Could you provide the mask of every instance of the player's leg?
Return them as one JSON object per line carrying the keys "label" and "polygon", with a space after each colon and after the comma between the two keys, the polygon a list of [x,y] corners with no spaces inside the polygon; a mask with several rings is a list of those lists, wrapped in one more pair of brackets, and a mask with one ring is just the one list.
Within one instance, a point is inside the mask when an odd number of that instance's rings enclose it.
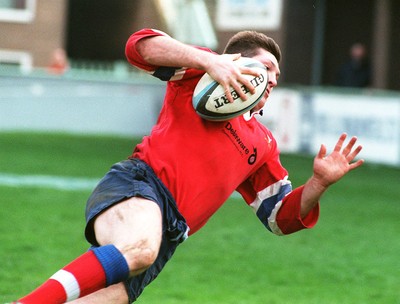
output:
{"label": "player's leg", "polygon": [[[50,279],[27,298],[23,298],[22,303],[32,304],[41,303],[61,303],[85,296],[103,288],[124,281],[130,301],[134,301],[148,284],[154,279],[172,255],[179,243],[186,239],[188,230],[185,220],[179,213],[170,193],[147,165],[139,160],[131,159],[115,164],[102,180],[93,192],[88,201],[86,211],[87,224],[85,234],[88,241],[96,247],[75,260],[57,273]],[[131,274],[137,274],[146,269],[152,262],[158,247],[162,252],[148,271],[126,280]],[[160,247],[161,230],[162,232],[162,246]],[[110,290],[116,291],[118,289],[107,289],[106,294]],[[107,226],[112,224],[112,230]],[[102,303],[110,303],[109,300]]]}
{"label": "player's leg", "polygon": [[137,197],[132,197],[107,209],[94,220],[94,228],[97,242],[101,245],[81,256],[59,271],[41,286],[30,294],[17,301],[24,304],[63,303],[90,294],[100,289],[126,280],[129,276],[139,274],[148,268],[156,258],[160,247],[162,226],[161,211],[157,204],[149,200]]}
{"label": "player's leg", "polygon": [[97,242],[102,246],[112,244],[122,253],[129,267],[130,272],[130,276],[136,275],[142,272],[151,266],[157,257],[160,247],[162,235],[162,217],[160,207],[152,201],[139,197],[133,197],[121,203],[117,204],[104,212],[97,217],[94,222],[94,229]]}
{"label": "player's leg", "polygon": [[99,304],[103,303],[108,304],[112,303],[113,304],[125,304],[129,303],[128,296],[124,283],[119,283],[100,290],[96,292],[90,294],[82,298],[80,298],[68,303],[73,304]]}
{"label": "player's leg", "polygon": [[[137,275],[152,265],[157,256],[161,241],[161,214],[158,205],[141,198],[132,198],[123,203],[111,208],[97,217],[94,223],[94,227],[96,238],[98,243],[103,245],[114,243],[126,257],[128,264],[131,264],[130,269],[134,269],[130,275]],[[128,295],[124,284],[120,283],[98,291],[87,296],[76,300],[71,303],[76,304],[91,304],[89,303],[104,304],[112,303],[119,304],[124,304],[128,303]],[[156,218],[159,213],[159,225],[153,223],[153,214]],[[147,210],[144,215],[143,210]],[[149,235],[154,235],[154,237],[149,237]],[[135,226],[134,230],[130,229]]]}

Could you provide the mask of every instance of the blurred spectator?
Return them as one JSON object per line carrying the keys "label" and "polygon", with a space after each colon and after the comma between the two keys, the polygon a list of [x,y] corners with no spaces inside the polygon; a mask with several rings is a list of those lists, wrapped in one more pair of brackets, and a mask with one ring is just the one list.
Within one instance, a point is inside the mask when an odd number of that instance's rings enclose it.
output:
{"label": "blurred spectator", "polygon": [[350,51],[350,58],[343,64],[341,66],[336,76],[335,85],[339,86],[350,87],[368,87],[371,82],[371,69],[369,59],[367,55],[367,51],[365,46],[360,43],[356,43],[351,46]]}
{"label": "blurred spectator", "polygon": [[48,72],[52,74],[57,74],[59,75],[64,73],[69,69],[69,65],[67,55],[64,49],[60,48],[58,48],[53,51],[51,55],[51,59],[48,68]]}

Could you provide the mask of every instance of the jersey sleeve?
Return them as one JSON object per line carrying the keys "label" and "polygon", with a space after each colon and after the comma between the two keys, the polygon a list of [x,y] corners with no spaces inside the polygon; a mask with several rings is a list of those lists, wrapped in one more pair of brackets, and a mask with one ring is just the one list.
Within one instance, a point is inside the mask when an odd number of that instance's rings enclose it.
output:
{"label": "jersey sleeve", "polygon": [[286,195],[282,201],[281,205],[275,217],[275,222],[271,221],[270,225],[273,232],[280,235],[290,234],[306,228],[311,228],[315,226],[318,220],[319,216],[319,203],[309,212],[305,218],[301,218],[300,211],[300,206],[301,198],[304,186],[302,186],[295,189]]}
{"label": "jersey sleeve", "polygon": [[317,223],[319,215],[319,204],[311,210],[305,218],[301,218],[300,211],[300,206],[303,186],[293,190],[291,182],[288,178],[288,174],[281,164],[279,158],[279,152],[276,148],[265,163],[243,183],[239,186],[237,190],[242,196],[248,205],[253,208],[258,218],[268,230],[277,235],[285,235],[293,233],[306,228],[311,228]]}
{"label": "jersey sleeve", "polygon": [[165,33],[157,30],[147,28],[138,31],[132,34],[129,38],[126,44],[125,49],[125,54],[128,62],[132,65],[138,68],[147,72],[154,72],[157,68],[157,66],[151,65],[146,62],[141,55],[137,52],[136,47],[137,42],[145,38],[148,38],[156,36],[169,36]]}

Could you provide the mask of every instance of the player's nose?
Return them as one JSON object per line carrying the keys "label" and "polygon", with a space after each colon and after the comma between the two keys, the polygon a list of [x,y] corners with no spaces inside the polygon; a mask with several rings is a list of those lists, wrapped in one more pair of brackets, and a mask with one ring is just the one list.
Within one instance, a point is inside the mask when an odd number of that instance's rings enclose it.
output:
{"label": "player's nose", "polygon": [[277,79],[275,74],[274,73],[270,73],[268,76],[268,83],[270,87],[274,87],[277,86]]}

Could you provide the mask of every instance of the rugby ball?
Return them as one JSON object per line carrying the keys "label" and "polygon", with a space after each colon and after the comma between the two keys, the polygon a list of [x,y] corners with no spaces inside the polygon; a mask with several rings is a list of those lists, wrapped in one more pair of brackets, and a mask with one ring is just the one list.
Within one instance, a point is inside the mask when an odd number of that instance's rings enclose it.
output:
{"label": "rugby ball", "polygon": [[223,121],[231,119],[241,115],[249,111],[255,106],[256,106],[263,96],[268,84],[267,68],[260,62],[254,59],[245,57],[241,57],[234,62],[240,66],[251,67],[259,70],[260,75],[256,76],[245,74],[243,75],[248,78],[255,88],[255,93],[251,94],[249,90],[243,84],[241,88],[247,97],[247,101],[243,101],[235,90],[231,87],[231,94],[235,102],[229,102],[224,91],[224,88],[208,74],[204,74],[196,86],[193,95],[193,106],[198,115],[207,120],[216,121]]}

